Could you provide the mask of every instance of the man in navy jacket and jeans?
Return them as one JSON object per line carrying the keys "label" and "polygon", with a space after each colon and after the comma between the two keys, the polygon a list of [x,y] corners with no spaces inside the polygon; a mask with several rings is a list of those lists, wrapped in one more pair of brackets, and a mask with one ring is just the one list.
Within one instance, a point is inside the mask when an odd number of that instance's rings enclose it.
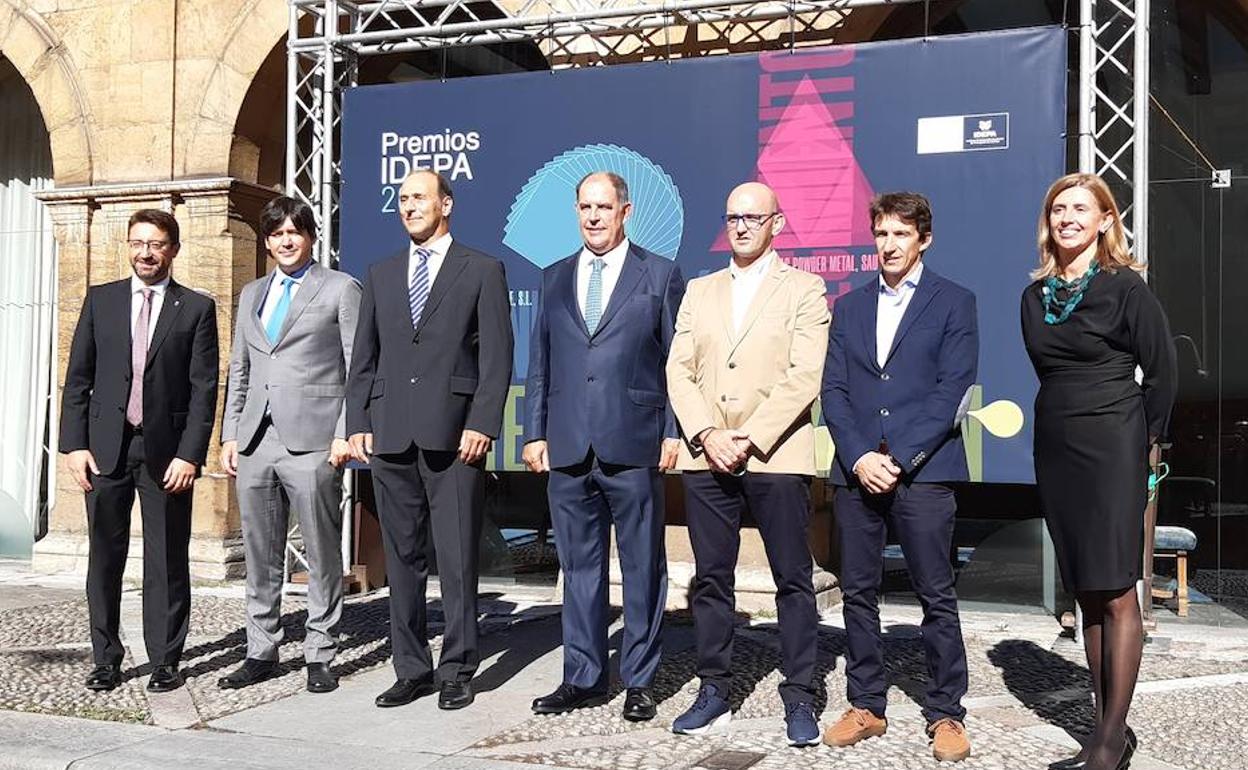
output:
{"label": "man in navy jacket and jeans", "polygon": [[961,700],[967,689],[967,669],[950,558],[956,503],[951,483],[969,480],[960,426],[977,372],[978,340],[975,295],[923,266],[922,257],[932,241],[932,215],[927,199],[911,192],[877,195],[870,208],[880,270],[879,278],[839,298],[834,309],[822,389],[822,410],[836,449],[830,477],[836,488],[834,507],[841,539],[842,583],[847,640],[846,671],[851,708],[825,732],[825,743],[842,747],[884,733],[887,683],[877,601],[883,566],[882,552],[889,524],[900,541],[910,575],[923,609],[922,634],[930,678],[924,712],[935,758],[942,761],[960,761],[970,755]]}

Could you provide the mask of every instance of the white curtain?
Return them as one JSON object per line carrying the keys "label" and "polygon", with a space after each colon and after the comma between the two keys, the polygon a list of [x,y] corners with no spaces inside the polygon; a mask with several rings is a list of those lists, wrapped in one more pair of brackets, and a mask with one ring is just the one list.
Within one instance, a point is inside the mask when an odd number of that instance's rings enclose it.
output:
{"label": "white curtain", "polygon": [[30,557],[36,531],[46,514],[51,486],[45,476],[54,473],[55,422],[49,427],[54,365],[56,279],[55,246],[50,217],[33,192],[52,188],[52,162],[47,130],[31,91],[10,64],[0,57],[0,556]]}

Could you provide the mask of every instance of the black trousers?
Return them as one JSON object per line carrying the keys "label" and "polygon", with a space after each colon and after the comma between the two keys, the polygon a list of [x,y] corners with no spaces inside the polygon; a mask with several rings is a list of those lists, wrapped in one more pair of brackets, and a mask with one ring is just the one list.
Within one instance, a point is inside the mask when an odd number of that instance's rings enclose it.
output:
{"label": "black trousers", "polygon": [[427,639],[426,588],[429,569],[427,553],[431,538],[436,556],[445,620],[438,675],[442,681],[470,681],[479,665],[477,613],[478,551],[482,523],[485,479],[482,462],[468,466],[458,460],[455,451],[425,451],[414,446],[399,454],[374,455],[370,462],[382,531],[390,593],[390,622],[394,669],[399,679],[421,679],[434,671]]}
{"label": "black trousers", "polygon": [[188,630],[190,602],[189,551],[192,491],[174,495],[163,491],[160,479],[153,478],[145,462],[143,435],[126,429],[119,467],[108,475],[91,477],[93,491],[86,493],[89,537],[87,592],[94,662],[98,664],[121,664],[125,651],[119,636],[122,581],[130,539],[131,512],[136,493],[139,499],[143,532],[143,571],[142,614],[146,652],[152,665],[177,665],[180,660]]}
{"label": "black trousers", "polygon": [[757,521],[777,590],[776,599],[784,679],[778,688],[785,705],[814,701],[813,681],[817,651],[817,614],[812,578],[813,561],[806,538],[810,514],[810,478],[802,475],[749,473],[739,477],[705,471],[683,473],[688,528],[696,564],[692,603],[698,659],[698,674],[702,681],[714,683],[726,694],[730,688],[734,620],[734,575],[739,549],[741,516],[747,509]]}
{"label": "black trousers", "polygon": [[841,585],[843,593],[843,614],[847,635],[847,697],[854,706],[884,716],[888,684],[879,619],[878,594],[882,576],[887,527],[890,523],[901,545],[911,580],[924,612],[921,628],[929,679],[924,714],[929,724],[947,716],[961,721],[966,713],[960,702],[967,691],[968,677],[950,554],[956,508],[954,490],[942,483],[899,484],[893,492],[882,495],[864,494],[860,488],[836,487],[834,509],[841,542]]}

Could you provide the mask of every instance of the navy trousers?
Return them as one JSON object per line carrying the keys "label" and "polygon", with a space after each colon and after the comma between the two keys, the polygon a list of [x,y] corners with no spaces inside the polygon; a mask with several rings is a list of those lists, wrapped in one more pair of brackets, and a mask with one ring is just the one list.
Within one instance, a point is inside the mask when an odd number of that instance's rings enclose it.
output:
{"label": "navy trousers", "polygon": [[891,525],[902,547],[910,577],[923,609],[921,630],[928,672],[928,688],[923,713],[929,724],[947,716],[961,721],[966,713],[960,702],[967,691],[968,677],[950,555],[956,507],[953,489],[942,483],[899,484],[891,494],[871,495],[858,488],[836,487],[834,512],[840,536],[843,613],[847,636],[847,697],[854,706],[884,716],[888,683],[879,619],[878,596],[882,575],[887,526]]}
{"label": "navy trousers", "polygon": [[548,492],[554,534],[564,581],[562,621],[564,652],[564,682],[583,688],[605,690],[608,684],[608,573],[611,527],[614,523],[623,582],[623,634],[620,657],[620,675],[623,687],[649,687],[660,663],[662,622],[667,590],[662,475],[657,469],[600,463],[592,452],[580,465],[551,469]]}
{"label": "navy trousers", "polygon": [[740,477],[704,471],[683,473],[688,528],[696,563],[692,604],[695,626],[699,677],[728,693],[732,676],[731,665],[734,624],[734,578],[739,549],[741,516],[747,509],[758,524],[777,590],[776,599],[784,680],[778,689],[785,705],[814,702],[813,680],[817,653],[817,613],[812,578],[813,561],[806,536],[810,514],[809,477],[786,474],[748,473]]}

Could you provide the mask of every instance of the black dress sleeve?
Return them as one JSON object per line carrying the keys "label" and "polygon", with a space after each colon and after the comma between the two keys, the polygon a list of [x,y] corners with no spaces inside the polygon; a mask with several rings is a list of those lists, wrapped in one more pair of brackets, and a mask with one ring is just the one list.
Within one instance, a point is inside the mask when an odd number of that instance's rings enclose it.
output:
{"label": "black dress sleeve", "polygon": [[1154,294],[1142,280],[1133,281],[1126,297],[1125,314],[1131,349],[1143,374],[1141,385],[1144,394],[1146,418],[1150,443],[1164,438],[1167,434],[1171,412],[1177,393],[1176,351],[1166,316]]}

